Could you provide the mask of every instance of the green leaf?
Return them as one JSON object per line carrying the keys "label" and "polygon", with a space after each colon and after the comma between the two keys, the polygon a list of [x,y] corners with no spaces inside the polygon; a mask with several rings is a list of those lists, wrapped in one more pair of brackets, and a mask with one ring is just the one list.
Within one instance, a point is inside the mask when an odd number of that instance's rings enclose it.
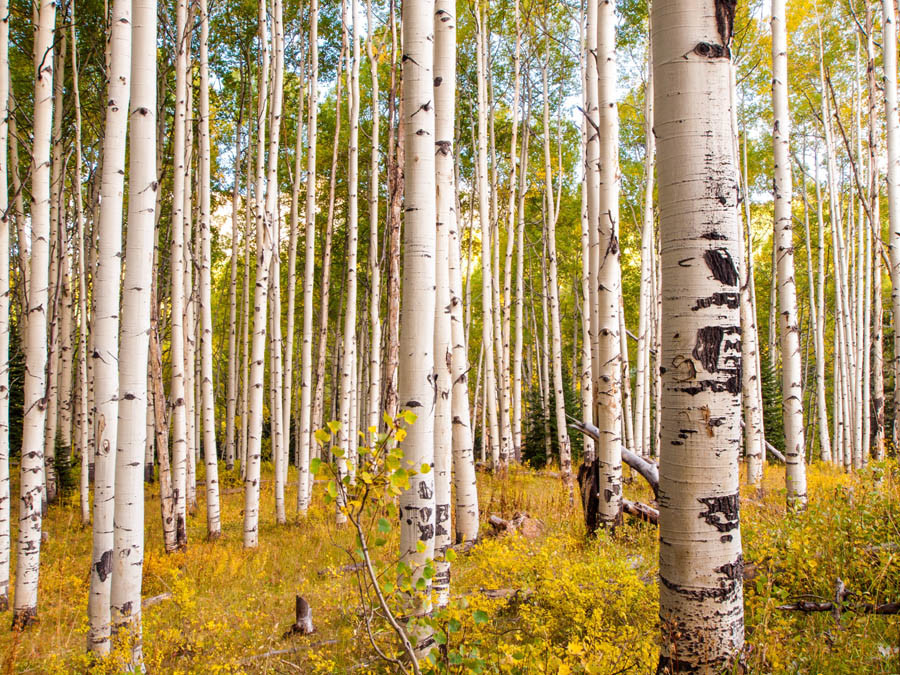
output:
{"label": "green leaf", "polygon": [[426,463],[421,464],[420,473],[423,474],[428,474],[431,470],[431,465]]}
{"label": "green leaf", "polygon": [[337,434],[341,430],[342,426],[339,421],[330,421],[326,424],[332,434]]}
{"label": "green leaf", "polygon": [[400,489],[410,489],[409,478],[409,474],[404,468],[399,468],[393,472],[390,479],[392,487],[393,486]]}
{"label": "green leaf", "polygon": [[324,445],[328,443],[331,439],[331,435],[323,429],[319,429],[315,431],[314,438],[320,445]]}
{"label": "green leaf", "polygon": [[489,615],[485,611],[481,610],[476,610],[473,614],[473,618],[476,625],[480,625],[486,623],[489,619]]}
{"label": "green leaf", "polygon": [[453,563],[457,558],[457,554],[452,548],[448,548],[445,553],[445,560],[449,563]]}
{"label": "green leaf", "polygon": [[447,626],[447,630],[449,633],[458,632],[461,627],[461,622],[456,619],[449,619]]}
{"label": "green leaf", "polygon": [[416,549],[418,553],[424,553],[426,549],[426,544],[422,541],[420,540],[416,542]]}
{"label": "green leaf", "polygon": [[427,587],[427,584],[425,579],[423,578],[419,578],[416,582],[415,587],[417,591],[425,591]]}
{"label": "green leaf", "polygon": [[463,661],[462,655],[455,651],[448,654],[448,660],[451,665],[461,665]]}
{"label": "green leaf", "polygon": [[392,593],[395,588],[395,584],[389,580],[385,580],[382,586],[385,593]]}
{"label": "green leaf", "polygon": [[326,490],[327,494],[333,499],[336,499],[337,495],[337,488],[334,480],[330,480],[327,485]]}
{"label": "green leaf", "polygon": [[310,473],[314,475],[318,475],[318,474],[322,469],[322,460],[319,458],[313,458],[310,462]]}
{"label": "green leaf", "polygon": [[410,410],[407,409],[402,411],[400,415],[404,422],[408,425],[414,424],[417,419],[417,415]]}
{"label": "green leaf", "polygon": [[378,532],[383,533],[387,533],[391,531],[391,525],[389,521],[385,518],[380,518],[377,522],[377,528]]}
{"label": "green leaf", "polygon": [[434,635],[434,639],[436,644],[443,645],[447,643],[447,635],[440,631],[436,631]]}

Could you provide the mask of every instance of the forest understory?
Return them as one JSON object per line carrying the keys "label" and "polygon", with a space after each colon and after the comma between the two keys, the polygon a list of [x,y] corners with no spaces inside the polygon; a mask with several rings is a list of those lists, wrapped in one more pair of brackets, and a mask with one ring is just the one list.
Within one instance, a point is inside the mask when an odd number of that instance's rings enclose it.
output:
{"label": "forest understory", "polygon": [[[658,659],[657,527],[629,518],[613,538],[603,531],[587,539],[580,506],[569,508],[565,489],[555,473],[512,466],[506,479],[479,472],[479,495],[483,509],[481,542],[455,560],[451,585],[452,602],[443,619],[458,630],[446,631],[449,647],[473,654],[485,672],[538,673],[653,673]],[[279,527],[274,519],[272,467],[264,465],[259,549],[245,550],[241,542],[242,492],[238,473],[221,470],[223,537],[215,542],[205,541],[204,494],[199,490],[197,515],[188,518],[189,549],[169,556],[162,552],[160,519],[146,518],[143,599],[144,658],[148,672],[391,673],[373,651],[362,627],[356,572],[348,570],[352,530],[335,526],[333,506],[324,505],[320,489],[307,518]],[[800,513],[785,512],[783,466],[767,464],[761,494],[742,484],[746,634],[745,665],[749,673],[894,674],[900,672],[900,625],[897,617],[851,611],[863,603],[879,604],[900,598],[900,468],[889,460],[852,475],[818,463],[809,467],[810,508]],[[77,490],[50,511],[45,522],[41,620],[28,633],[0,631],[2,673],[120,672],[122,653],[98,661],[85,649],[91,530],[81,526]],[[837,620],[831,611],[809,613],[778,609],[799,600],[830,601],[839,578],[853,594]],[[489,517],[509,518],[522,512],[539,521],[524,534],[490,536]],[[294,621],[294,602],[299,593],[310,603],[316,633],[306,636],[283,636]],[[642,478],[626,470],[625,496],[648,502],[653,497]],[[158,483],[146,490],[147,512],[158,507]],[[395,531],[382,551],[396,551]]]}

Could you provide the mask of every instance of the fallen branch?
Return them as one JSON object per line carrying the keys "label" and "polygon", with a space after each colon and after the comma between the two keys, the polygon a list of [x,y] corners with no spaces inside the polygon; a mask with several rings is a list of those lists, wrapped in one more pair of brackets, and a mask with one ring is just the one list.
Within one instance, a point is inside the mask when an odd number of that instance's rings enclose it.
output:
{"label": "fallen branch", "polygon": [[518,532],[526,538],[531,539],[538,537],[543,533],[543,523],[536,519],[532,518],[526,513],[517,512],[511,519],[507,520],[493,514],[489,516],[488,523],[493,529],[492,534],[496,536]]}
{"label": "fallen branch", "polygon": [[336,569],[332,568],[323,569],[318,571],[318,576],[339,575],[353,573],[365,569],[365,564],[361,561],[356,563],[344,565]]}
{"label": "fallen branch", "polygon": [[144,599],[141,604],[143,609],[153,606],[171,598],[173,594],[170,592],[164,592],[164,593]]}
{"label": "fallen branch", "polygon": [[249,665],[256,660],[274,657],[314,649],[319,647],[337,644],[338,639],[329,639],[299,646],[270,651],[250,656],[244,659],[240,665]]}
{"label": "fallen branch", "polygon": [[[881,604],[865,603],[854,604],[846,603],[842,603],[841,607],[841,611],[850,611],[858,613],[862,613],[888,615],[900,614],[900,602],[890,602]],[[821,602],[799,601],[791,604],[778,606],[777,609],[791,611],[799,611],[807,613],[812,612],[833,612],[836,605],[832,602]]]}
{"label": "fallen branch", "polygon": [[[785,463],[785,456],[767,440],[763,439],[765,447],[769,455],[773,456],[774,458],[783,463]],[[745,428],[745,422],[741,418],[741,429]]]}
{"label": "fallen branch", "polygon": [[651,506],[638,502],[633,502],[624,498],[622,502],[624,512],[641,520],[658,526],[659,522],[659,511]]}
{"label": "fallen branch", "polygon": [[[623,447],[622,450],[622,461],[643,477],[648,483],[653,491],[656,498],[658,498],[659,478],[658,466],[653,462],[645,459],[630,451]],[[569,416],[570,422],[570,427],[590,437],[596,441],[600,441],[600,431],[596,426],[581,421]]]}

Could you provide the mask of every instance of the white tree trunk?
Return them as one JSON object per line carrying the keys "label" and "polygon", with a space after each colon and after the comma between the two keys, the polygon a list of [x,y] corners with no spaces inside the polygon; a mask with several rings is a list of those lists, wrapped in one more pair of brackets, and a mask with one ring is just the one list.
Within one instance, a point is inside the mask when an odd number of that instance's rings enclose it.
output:
{"label": "white tree trunk", "polygon": [[[894,347],[895,373],[899,370],[896,365],[900,360],[900,331],[895,329],[900,323],[900,114],[898,110],[897,85],[897,35],[895,6],[893,0],[882,0],[884,96],[887,148],[887,165],[886,169],[889,216],[889,230],[888,247],[890,259],[891,297],[894,331]],[[895,378],[894,410],[895,418],[893,436],[896,442],[899,417],[896,412],[900,409],[900,380]]]}
{"label": "white tree trunk", "polygon": [[201,240],[200,289],[201,341],[201,400],[207,512],[207,532],[209,540],[216,540],[221,534],[215,408],[213,379],[213,362],[212,343],[213,337],[211,275],[211,206],[210,202],[211,182],[211,155],[209,121],[209,64],[208,60],[209,26],[209,13],[206,0],[199,0],[200,26],[199,64],[200,76],[199,124],[200,146],[200,234]]}
{"label": "white tree trunk", "polygon": [[238,386],[238,375],[237,332],[239,328],[237,313],[237,275],[239,248],[239,194],[241,167],[241,132],[243,120],[246,89],[242,89],[240,105],[235,131],[232,199],[231,228],[231,248],[229,280],[228,358],[226,392],[226,431],[225,449],[226,471],[233,469],[235,457],[235,438]]}
{"label": "white tree trunk", "polygon": [[487,106],[485,65],[486,61],[484,41],[484,21],[480,8],[476,8],[476,40],[478,92],[478,128],[477,157],[478,191],[479,206],[478,210],[482,236],[481,240],[482,246],[481,258],[482,272],[482,339],[485,349],[485,390],[484,405],[488,415],[491,458],[493,470],[503,470],[507,460],[502,455],[497,405],[497,379],[495,369],[492,275],[491,221],[490,217],[487,160],[488,155],[487,140]]}
{"label": "white tree trunk", "polygon": [[253,334],[251,352],[250,388],[248,441],[246,461],[244,505],[243,544],[245,548],[256,548],[258,544],[258,534],[260,487],[260,475],[266,334],[269,276],[271,263],[273,238],[271,226],[266,217],[266,204],[263,198],[265,191],[265,134],[268,102],[269,50],[265,0],[258,0],[258,22],[261,63],[258,79],[257,118],[257,139],[255,181],[256,207],[255,211],[257,247],[256,256],[256,278],[253,307]]}
{"label": "white tree trunk", "polygon": [[549,42],[545,42],[547,56],[542,65],[543,111],[543,147],[546,199],[548,209],[545,236],[549,261],[548,300],[550,316],[553,383],[560,467],[564,482],[569,492],[570,503],[574,498],[572,475],[571,447],[568,435],[563,384],[561,339],[556,244],[556,224],[557,214],[554,206],[553,189],[553,170],[550,151],[549,88],[548,78],[549,60]]}
{"label": "white tree trunk", "polygon": [[32,157],[31,252],[25,351],[24,412],[20,473],[20,504],[18,516],[20,524],[17,542],[16,586],[14,600],[13,625],[23,627],[37,620],[37,600],[42,520],[41,500],[44,453],[45,393],[45,370],[47,362],[47,325],[50,216],[49,211],[50,188],[49,175],[53,80],[52,55],[55,31],[55,2],[43,0],[35,10],[38,21],[34,35],[33,63],[35,76]]}
{"label": "white tree trunk", "polygon": [[662,411],[660,482],[660,614],[662,633],[659,672],[719,673],[743,647],[742,553],[739,523],[740,383],[740,318],[737,303],[719,303],[720,294],[738,294],[740,277],[737,167],[732,138],[730,51],[732,16],[717,14],[711,0],[681,0],[652,6],[655,124],[658,151],[662,300]]}
{"label": "white tree trunk", "polygon": [[[416,3],[403,3],[402,10],[403,73],[401,111],[405,144],[404,247],[402,298],[403,315],[401,319],[399,340],[401,356],[398,373],[398,391],[401,408],[415,414],[416,418],[402,444],[405,466],[418,472],[410,481],[410,488],[400,495],[401,533],[400,554],[411,566],[418,579],[427,560],[434,557],[435,529],[434,471],[422,472],[422,467],[433,467],[434,417],[434,361],[436,184],[435,179],[435,135],[433,61],[434,3],[430,0]],[[428,637],[419,636],[421,651],[428,648]],[[423,602],[415,612],[428,612],[427,602]]]}
{"label": "white tree trunk", "polygon": [[772,0],[771,16],[773,72],[772,88],[774,117],[773,137],[774,149],[774,213],[776,244],[779,319],[782,357],[782,386],[785,441],[787,499],[790,505],[803,508],[806,502],[806,475],[804,451],[802,372],[793,253],[792,200],[791,170],[789,152],[790,122],[788,108],[788,90],[787,45],[785,25],[785,0]]}
{"label": "white tree trunk", "polygon": [[618,231],[619,172],[618,167],[618,120],[616,102],[615,17],[613,3],[604,0],[599,2],[597,29],[597,86],[599,149],[599,168],[597,173],[599,188],[596,247],[592,255],[596,261],[595,293],[599,322],[594,337],[597,343],[597,367],[594,373],[595,387],[595,422],[601,434],[596,453],[600,468],[600,483],[605,487],[601,495],[598,515],[601,523],[614,527],[622,520],[621,506],[622,494],[621,474],[622,422],[619,307],[620,279]]}
{"label": "white tree trunk", "polygon": [[[8,148],[9,86],[9,20],[2,20],[0,24],[0,611],[9,610],[10,552],[10,520],[9,427],[9,351],[10,267],[9,244],[10,239],[8,185],[8,168],[7,152]],[[9,10],[9,0],[0,0],[0,16],[7,17]]]}
{"label": "white tree trunk", "polygon": [[128,628],[124,635],[131,650],[131,665],[140,667],[142,660],[141,625],[141,589],[144,543],[144,519],[143,460],[147,438],[147,415],[151,405],[148,399],[148,364],[157,190],[156,143],[157,107],[156,76],[157,0],[136,0],[133,12],[131,82],[131,133],[130,137],[128,225],[125,253],[127,261],[123,285],[122,324],[119,365],[118,440],[116,458],[114,553],[112,571],[111,602],[113,626],[118,631]]}
{"label": "white tree trunk", "polygon": [[310,51],[307,138],[306,198],[305,213],[305,250],[303,296],[303,329],[301,349],[300,408],[300,421],[298,445],[298,485],[297,508],[300,515],[305,515],[309,506],[310,481],[309,465],[311,433],[312,371],[312,348],[314,307],[313,296],[315,277],[316,172],[318,53],[317,37],[318,19],[318,0],[310,0],[309,17],[309,47]]}
{"label": "white tree trunk", "polygon": [[[351,51],[352,57],[350,77],[349,101],[348,199],[347,244],[347,303],[344,317],[343,344],[344,358],[342,362],[339,397],[340,403],[339,419],[341,426],[339,437],[340,446],[343,451],[343,457],[339,456],[337,461],[339,478],[355,472],[356,439],[351,433],[351,402],[354,374],[357,356],[356,331],[357,277],[358,221],[358,168],[359,96],[360,22],[358,8],[359,0],[348,0],[351,4],[352,33],[351,40]],[[339,499],[338,523],[345,522],[345,517],[340,511],[341,504]]]}
{"label": "white tree trunk", "polygon": [[[109,32],[110,64],[104,134],[98,245],[98,265],[93,286],[95,314],[91,328],[95,338],[93,354],[94,361],[95,419],[95,474],[93,516],[93,540],[90,576],[88,647],[97,654],[107,654],[110,649],[110,592],[114,558],[114,506],[119,385],[119,294],[121,267],[126,135],[129,113],[131,66],[131,0],[116,0],[113,4]],[[145,370],[146,358],[138,364]]]}
{"label": "white tree trunk", "polygon": [[170,350],[171,378],[170,399],[172,403],[171,419],[172,433],[172,489],[175,519],[176,546],[183,549],[187,546],[186,523],[187,471],[187,412],[185,404],[184,311],[185,299],[184,276],[184,226],[185,159],[187,100],[187,51],[186,33],[187,13],[186,0],[176,0],[176,56],[175,111],[173,126],[173,199],[172,203],[170,268],[171,278],[171,335]]}

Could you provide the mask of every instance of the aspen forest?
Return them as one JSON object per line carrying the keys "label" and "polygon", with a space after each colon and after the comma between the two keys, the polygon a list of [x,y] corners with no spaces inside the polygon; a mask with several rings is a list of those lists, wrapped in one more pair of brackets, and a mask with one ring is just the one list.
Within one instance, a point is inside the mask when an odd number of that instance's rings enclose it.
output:
{"label": "aspen forest", "polygon": [[0,0],[0,503],[0,673],[546,673],[554,675],[900,674],[900,125],[896,0]]}

